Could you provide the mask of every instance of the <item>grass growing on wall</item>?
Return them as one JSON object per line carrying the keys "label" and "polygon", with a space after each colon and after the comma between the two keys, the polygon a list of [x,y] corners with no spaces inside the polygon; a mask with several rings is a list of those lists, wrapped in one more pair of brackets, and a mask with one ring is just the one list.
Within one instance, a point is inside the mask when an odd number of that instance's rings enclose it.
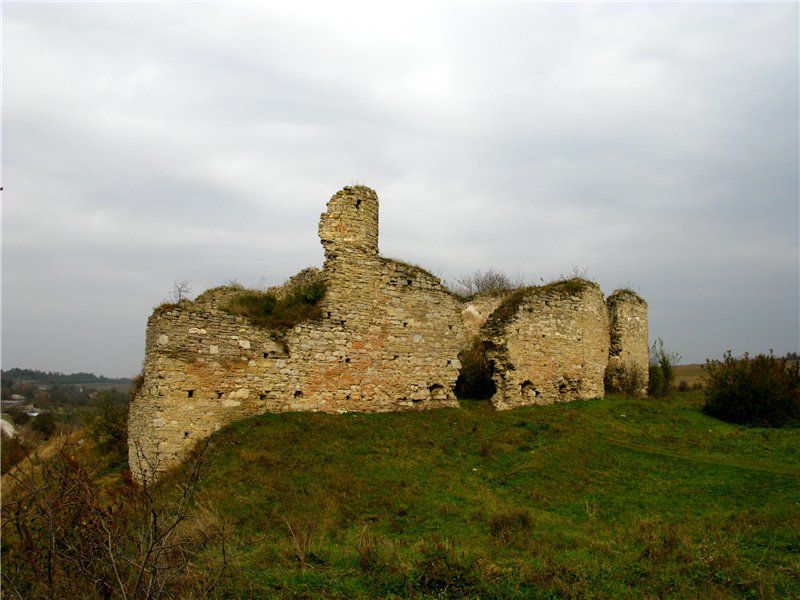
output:
{"label": "grass growing on wall", "polygon": [[495,412],[484,402],[462,401],[462,409],[386,414],[269,414],[234,423],[214,436],[202,483],[204,495],[218,504],[244,543],[224,588],[230,597],[326,598],[536,598],[607,597],[656,598],[798,597],[800,585],[800,429],[776,430],[738,427],[704,415],[699,391],[657,400],[615,398]]}
{"label": "grass growing on wall", "polygon": [[315,277],[300,281],[289,287],[283,294],[279,295],[269,291],[244,290],[233,297],[221,308],[229,313],[247,317],[254,323],[265,328],[279,330],[286,330],[301,322],[321,318],[322,314],[318,304],[325,294],[326,288],[324,280],[320,277]]}

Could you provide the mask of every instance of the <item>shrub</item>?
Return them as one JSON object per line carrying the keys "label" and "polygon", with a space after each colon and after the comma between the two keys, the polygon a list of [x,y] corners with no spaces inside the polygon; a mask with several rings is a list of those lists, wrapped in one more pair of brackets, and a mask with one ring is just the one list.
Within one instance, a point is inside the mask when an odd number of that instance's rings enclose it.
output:
{"label": "shrub", "polygon": [[56,429],[56,424],[53,415],[50,413],[40,413],[31,421],[31,429],[34,431],[40,432],[46,439],[53,435]]}
{"label": "shrub", "polygon": [[471,399],[489,399],[495,392],[495,386],[492,380],[492,366],[487,357],[484,345],[479,337],[475,336],[469,346],[457,355],[462,366],[456,384],[455,393],[458,398]]}
{"label": "shrub", "polygon": [[605,373],[604,386],[607,392],[618,392],[629,397],[633,397],[640,396],[644,388],[644,374],[639,366],[631,362],[615,366],[609,365]]}
{"label": "shrub", "polygon": [[8,437],[3,434],[0,438],[0,472],[5,475],[11,469],[22,461],[27,455],[27,450],[25,446],[18,436]]}
{"label": "shrub", "polygon": [[10,417],[15,426],[20,426],[24,425],[30,421],[31,417],[24,411],[16,407],[9,407],[8,409],[4,409],[5,414]]}
{"label": "shrub", "polygon": [[477,270],[473,273],[462,277],[456,280],[454,288],[457,295],[464,297],[470,297],[482,293],[496,294],[511,290],[520,286],[515,286],[507,275],[501,271],[490,269],[486,271]]}
{"label": "shrub", "polygon": [[113,390],[99,392],[96,398],[97,406],[97,412],[89,425],[89,435],[99,448],[113,460],[124,462],[127,458],[127,434],[128,412],[127,397]]}
{"label": "shrub", "polygon": [[709,360],[704,367],[706,384],[704,413],[708,414],[733,423],[774,427],[779,427],[792,420],[800,418],[800,365],[790,364],[784,359],[762,354],[751,358],[746,352],[742,358],[735,358],[729,350],[721,361]]}
{"label": "shrub", "polygon": [[657,338],[651,347],[649,353],[649,364],[648,373],[649,377],[648,386],[648,395],[655,397],[666,397],[672,389],[674,377],[674,366],[680,361],[681,357],[679,354],[669,351],[665,348],[662,338]]}
{"label": "shrub", "polygon": [[129,481],[110,482],[93,469],[92,460],[83,458],[65,442],[52,458],[31,457],[31,468],[10,474],[14,485],[4,486],[2,510],[3,589],[13,590],[14,598],[79,598],[86,599],[131,598],[207,598],[213,593],[229,563],[230,537],[226,523],[196,494],[202,457],[201,453],[162,485],[132,486]]}
{"label": "shrub", "polygon": [[689,390],[690,388],[688,382],[685,380],[681,380],[678,384],[676,389],[680,392],[685,392]]}

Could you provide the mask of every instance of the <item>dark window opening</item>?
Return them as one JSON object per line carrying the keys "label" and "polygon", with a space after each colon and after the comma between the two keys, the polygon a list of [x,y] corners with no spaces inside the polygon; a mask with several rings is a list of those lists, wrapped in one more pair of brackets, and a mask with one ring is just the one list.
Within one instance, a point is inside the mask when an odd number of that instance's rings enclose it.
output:
{"label": "dark window opening", "polygon": [[189,397],[187,398],[193,398],[194,396],[194,390],[188,390],[187,396]]}
{"label": "dark window opening", "polygon": [[297,398],[299,398],[303,396],[303,394],[301,390],[296,390],[294,393],[294,397]]}
{"label": "dark window opening", "polygon": [[428,387],[430,394],[431,400],[436,401],[442,401],[447,399],[447,393],[443,385],[438,384],[434,384]]}
{"label": "dark window opening", "polygon": [[526,399],[532,399],[537,397],[541,394],[534,386],[531,381],[527,380],[520,385],[521,395]]}
{"label": "dark window opening", "polygon": [[258,395],[260,400],[265,400],[266,398],[266,394],[262,393]]}
{"label": "dark window opening", "polygon": [[216,394],[217,399],[221,399],[223,396],[223,392],[219,391],[217,391]]}
{"label": "dark window opening", "polygon": [[407,281],[407,285],[412,285],[412,280],[410,279],[405,280]]}
{"label": "dark window opening", "polygon": [[184,439],[185,438],[189,437],[190,433],[185,431],[183,434]]}
{"label": "dark window opening", "polygon": [[362,201],[361,199],[357,199],[355,205],[356,209],[360,209],[360,206]]}
{"label": "dark window opening", "polygon": [[350,363],[350,358],[348,357],[345,358],[345,363]]}
{"label": "dark window opening", "polygon": [[495,393],[497,389],[492,378],[494,371],[494,365],[486,355],[486,349],[480,340],[476,340],[457,355],[461,365],[455,388],[455,394],[458,399],[489,400]]}

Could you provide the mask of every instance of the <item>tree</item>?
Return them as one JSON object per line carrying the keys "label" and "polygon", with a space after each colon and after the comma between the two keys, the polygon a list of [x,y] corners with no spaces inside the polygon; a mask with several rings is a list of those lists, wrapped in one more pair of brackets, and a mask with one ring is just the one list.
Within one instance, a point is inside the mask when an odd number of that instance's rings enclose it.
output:
{"label": "tree", "polygon": [[31,427],[32,430],[42,433],[46,440],[55,433],[56,427],[55,419],[51,413],[44,412],[39,414],[32,420]]}

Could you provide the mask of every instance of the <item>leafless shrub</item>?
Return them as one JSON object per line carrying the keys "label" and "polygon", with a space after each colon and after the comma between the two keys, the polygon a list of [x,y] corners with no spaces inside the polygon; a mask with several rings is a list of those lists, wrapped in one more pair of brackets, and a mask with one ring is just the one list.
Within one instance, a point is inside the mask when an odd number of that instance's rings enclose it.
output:
{"label": "leafless shrub", "polygon": [[175,281],[171,293],[172,298],[175,303],[178,303],[189,298],[191,291],[190,281],[186,280],[181,281]]}
{"label": "leafless shrub", "polygon": [[467,297],[482,293],[498,293],[514,289],[514,284],[507,274],[501,271],[489,268],[487,271],[477,270],[473,273],[462,277],[456,280],[454,290],[458,295]]}
{"label": "leafless shrub", "polygon": [[605,389],[610,392],[617,392],[629,397],[636,397],[641,396],[645,388],[643,369],[634,363],[630,362],[621,364],[608,366],[605,376]]}
{"label": "leafless shrub", "polygon": [[97,473],[79,457],[67,437],[55,455],[46,460],[28,456],[29,467],[10,472],[14,484],[5,490],[2,512],[3,560],[2,580],[9,597],[154,599],[168,597],[207,597],[216,587],[229,564],[230,538],[227,526],[211,507],[198,504],[196,494],[204,448],[190,460],[183,476],[174,478],[166,485],[143,484],[137,487],[128,478],[117,485],[101,484]]}

